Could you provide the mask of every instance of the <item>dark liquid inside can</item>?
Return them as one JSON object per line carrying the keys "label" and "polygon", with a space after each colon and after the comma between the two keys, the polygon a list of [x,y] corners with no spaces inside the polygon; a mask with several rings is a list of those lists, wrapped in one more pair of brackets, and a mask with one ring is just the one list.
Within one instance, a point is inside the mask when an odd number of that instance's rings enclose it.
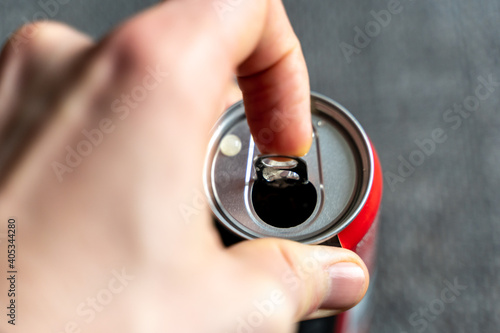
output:
{"label": "dark liquid inside can", "polygon": [[252,191],[252,197],[253,207],[260,218],[269,225],[279,228],[289,228],[297,226],[306,221],[312,215],[317,203],[317,195],[315,187],[312,183],[299,184],[285,180],[276,181],[277,184],[270,184],[264,180],[259,180],[254,183]]}

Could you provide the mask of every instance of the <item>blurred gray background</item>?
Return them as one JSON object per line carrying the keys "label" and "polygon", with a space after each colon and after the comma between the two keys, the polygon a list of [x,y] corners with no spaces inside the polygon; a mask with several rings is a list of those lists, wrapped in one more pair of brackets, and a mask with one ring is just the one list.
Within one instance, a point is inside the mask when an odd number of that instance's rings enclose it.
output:
{"label": "blurred gray background", "polygon": [[[363,125],[377,148],[386,175],[379,249],[379,269],[375,295],[377,305],[375,321],[370,332],[500,332],[500,318],[500,85],[490,85],[491,94],[477,105],[473,97],[480,82],[478,76],[500,82],[500,0],[401,0],[399,6],[391,7],[394,1],[313,0],[285,0],[290,19],[302,44],[310,72],[312,89],[335,99],[349,109]],[[47,12],[34,0],[0,0],[0,39],[2,43],[20,25],[45,12],[54,19],[66,22],[96,38],[100,37],[119,22],[155,2],[135,0],[71,0],[53,12]],[[421,154],[415,140],[431,139],[433,131],[441,128],[448,139],[427,152],[429,156]],[[409,160],[411,156],[418,165],[412,170],[398,170],[402,159]],[[393,8],[390,19],[382,15],[383,24],[374,24],[376,13]],[[463,116],[453,111],[454,103],[459,107],[465,103],[477,111],[463,111]],[[445,291],[450,282],[462,287],[452,295]],[[367,31],[370,36],[355,38],[358,30]]]}

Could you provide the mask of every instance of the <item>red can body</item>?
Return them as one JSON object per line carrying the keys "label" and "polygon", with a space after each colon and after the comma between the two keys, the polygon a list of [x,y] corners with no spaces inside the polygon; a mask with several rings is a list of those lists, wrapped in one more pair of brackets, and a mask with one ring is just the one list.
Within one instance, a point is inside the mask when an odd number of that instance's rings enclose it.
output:
{"label": "red can body", "polygon": [[[376,151],[372,145],[374,160],[374,175],[372,187],[368,198],[364,206],[356,218],[339,235],[339,240],[343,248],[351,250],[357,253],[364,261],[371,275],[370,283],[373,289],[373,281],[375,277],[376,269],[376,253],[378,234],[380,210],[383,188],[383,180],[382,171]],[[354,308],[337,316],[334,329],[334,333],[364,333],[369,331],[373,309],[373,301],[370,297],[370,292],[361,308]]]}

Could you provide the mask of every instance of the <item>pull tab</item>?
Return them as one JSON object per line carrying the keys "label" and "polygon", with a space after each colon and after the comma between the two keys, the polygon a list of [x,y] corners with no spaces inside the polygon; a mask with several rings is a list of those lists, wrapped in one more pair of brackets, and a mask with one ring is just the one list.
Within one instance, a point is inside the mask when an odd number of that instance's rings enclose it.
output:
{"label": "pull tab", "polygon": [[304,184],[308,183],[307,167],[305,161],[297,157],[286,156],[282,155],[264,155],[256,158],[254,164],[258,180],[266,180],[271,186],[292,185],[299,183]]}
{"label": "pull tab", "polygon": [[302,158],[280,155],[264,155],[256,158],[254,162],[257,178],[254,182],[252,189],[252,201],[254,209],[261,220],[270,225],[279,228],[289,228],[297,226],[303,223],[312,215],[317,203],[317,193],[313,184],[308,180],[307,167],[306,163]]}

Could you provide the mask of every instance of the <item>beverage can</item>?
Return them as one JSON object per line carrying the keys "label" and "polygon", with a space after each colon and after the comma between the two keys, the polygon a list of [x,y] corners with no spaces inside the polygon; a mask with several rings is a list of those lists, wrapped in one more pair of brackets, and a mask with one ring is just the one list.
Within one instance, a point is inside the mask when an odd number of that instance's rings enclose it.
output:
{"label": "beverage can", "polygon": [[[261,154],[251,134],[246,119],[243,102],[236,103],[222,115],[213,128],[206,159],[204,173],[204,185],[208,201],[225,244],[230,245],[241,240],[269,237],[283,238],[307,244],[318,244],[342,247],[356,252],[365,262],[373,279],[376,270],[375,258],[379,211],[382,194],[382,172],[375,149],[358,121],[340,104],[318,93],[311,93],[311,113],[313,128],[313,139],[310,151],[303,157]],[[368,330],[371,310],[368,296],[357,306],[333,318],[313,320],[301,324],[301,331],[311,333],[347,333],[364,332]],[[286,124],[287,118],[277,119],[280,124],[264,130],[258,140],[270,139]]]}

